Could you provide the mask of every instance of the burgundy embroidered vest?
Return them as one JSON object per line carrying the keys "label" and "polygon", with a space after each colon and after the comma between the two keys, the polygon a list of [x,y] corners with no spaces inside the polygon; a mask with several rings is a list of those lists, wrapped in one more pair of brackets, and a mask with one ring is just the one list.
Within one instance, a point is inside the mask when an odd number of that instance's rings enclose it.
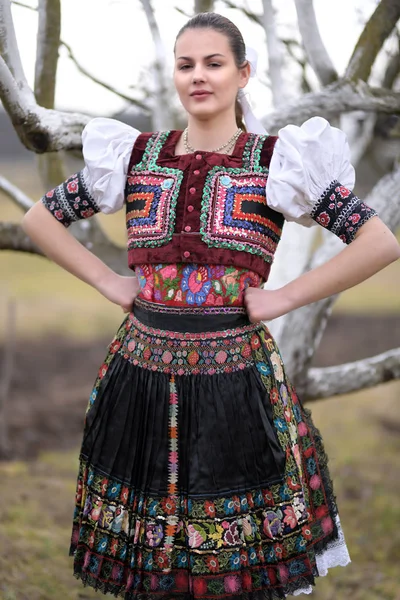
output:
{"label": "burgundy embroidered vest", "polygon": [[134,145],[129,166],[125,192],[129,266],[157,263],[188,263],[234,265],[254,271],[266,280],[279,241],[284,220],[283,216],[269,207],[265,192],[269,165],[277,137],[241,134],[231,156],[201,151],[192,154],[175,156],[174,149],[180,135],[180,130],[139,135]]}

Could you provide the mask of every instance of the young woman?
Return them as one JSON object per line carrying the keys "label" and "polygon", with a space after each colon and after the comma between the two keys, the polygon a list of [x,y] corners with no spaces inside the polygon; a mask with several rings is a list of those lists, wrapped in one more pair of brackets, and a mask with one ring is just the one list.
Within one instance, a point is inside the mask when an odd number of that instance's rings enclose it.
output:
{"label": "young woman", "polygon": [[[399,244],[374,211],[352,195],[354,175],[344,134],[320,118],[311,119],[300,128],[289,125],[280,131],[279,138],[242,131],[237,98],[251,75],[241,34],[228,19],[212,13],[195,16],[178,34],[175,51],[174,83],[189,120],[186,130],[144,134],[111,119],[93,119],[83,132],[84,169],[47,194],[24,218],[23,228],[51,259],[89,284],[128,313],[111,345],[97,377],[87,410],[81,454],[71,548],[75,574],[85,584],[123,598],[283,598],[290,594],[309,593],[317,575],[325,575],[328,568],[349,562],[320,435],[285,374],[278,348],[263,322],[357,284],[400,257]],[[316,221],[349,244],[337,257],[278,290],[263,290],[285,218],[309,225]],[[129,260],[136,277],[120,277],[76,241],[64,226],[100,211],[112,213],[126,204]]]}

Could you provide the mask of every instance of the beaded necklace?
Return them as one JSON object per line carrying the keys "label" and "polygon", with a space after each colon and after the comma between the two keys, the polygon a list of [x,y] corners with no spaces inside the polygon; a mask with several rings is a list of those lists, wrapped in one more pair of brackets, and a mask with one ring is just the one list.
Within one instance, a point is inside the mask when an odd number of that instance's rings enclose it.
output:
{"label": "beaded necklace", "polygon": [[[229,150],[236,142],[242,131],[239,127],[231,138],[224,144],[215,149],[210,151],[216,153],[220,152],[223,150]],[[185,151],[187,154],[196,152],[196,149],[189,144],[188,139],[188,128],[185,128],[183,135],[183,139]]]}

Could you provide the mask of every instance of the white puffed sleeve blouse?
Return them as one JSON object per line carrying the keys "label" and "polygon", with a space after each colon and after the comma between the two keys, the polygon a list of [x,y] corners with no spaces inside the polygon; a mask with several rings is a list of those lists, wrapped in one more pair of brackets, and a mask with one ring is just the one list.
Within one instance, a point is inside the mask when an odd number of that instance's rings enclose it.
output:
{"label": "white puffed sleeve blouse", "polygon": [[310,216],[316,204],[329,186],[332,181],[339,181],[345,187],[352,190],[355,183],[355,171],[350,162],[350,149],[344,132],[332,126],[324,119],[320,117],[314,117],[305,122],[302,126],[288,125],[280,130],[271,160],[267,185],[267,196],[269,206],[283,214],[286,220],[299,222],[307,227],[316,223]]}
{"label": "white puffed sleeve blouse", "polygon": [[[352,192],[355,180],[355,171],[350,162],[350,151],[344,132],[332,126],[322,117],[313,117],[300,126],[290,125],[280,129],[271,160],[266,188],[267,203],[273,209],[283,214],[286,219],[309,227],[316,222],[332,231],[346,243],[350,242],[361,225],[376,213],[357,198]],[[94,118],[85,128],[82,135],[85,168],[45,196],[42,200],[55,216],[67,226],[73,221],[90,216],[96,212],[112,213],[121,209],[124,203],[124,190],[132,148],[140,132],[132,127],[113,119],[105,118]],[[79,202],[74,203],[77,193]]]}

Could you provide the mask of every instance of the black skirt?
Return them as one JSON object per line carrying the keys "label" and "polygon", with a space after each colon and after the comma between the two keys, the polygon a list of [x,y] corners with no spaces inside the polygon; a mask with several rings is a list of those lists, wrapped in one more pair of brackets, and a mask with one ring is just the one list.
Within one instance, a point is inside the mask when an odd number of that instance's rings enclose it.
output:
{"label": "black skirt", "polygon": [[277,599],[292,593],[309,592],[317,576],[325,574],[328,567],[349,562],[321,438],[287,378],[279,351],[264,323],[251,324],[243,311],[227,311],[223,314],[183,314],[164,314],[141,304],[124,320],[100,369],[86,413],[70,554],[74,556],[74,573],[84,584],[125,599],[154,600],[158,598],[214,598]]}

